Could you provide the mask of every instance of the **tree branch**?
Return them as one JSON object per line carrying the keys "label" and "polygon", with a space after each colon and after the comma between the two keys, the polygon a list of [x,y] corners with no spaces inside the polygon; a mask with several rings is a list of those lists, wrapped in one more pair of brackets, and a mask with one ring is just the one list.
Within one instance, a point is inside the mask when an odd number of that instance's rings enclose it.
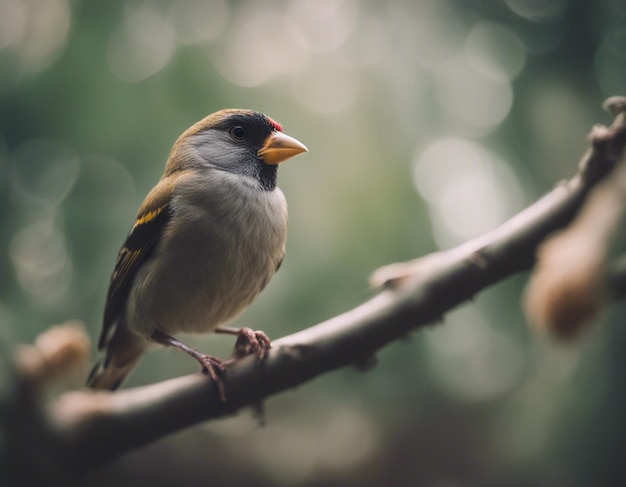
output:
{"label": "tree branch", "polygon": [[374,273],[373,280],[384,287],[381,292],[356,308],[309,328],[276,341],[266,361],[259,366],[250,356],[229,367],[226,378],[227,403],[219,402],[215,385],[201,374],[195,374],[143,387],[111,393],[85,391],[66,393],[49,407],[50,428],[59,442],[58,459],[74,472],[86,472],[130,450],[202,421],[231,414],[268,396],[304,383],[325,372],[349,365],[367,365],[379,349],[417,329],[440,320],[446,311],[470,299],[478,292],[508,276],[533,267],[538,245],[551,233],[569,224],[577,213],[592,186],[611,172],[622,152],[626,141],[626,127],[622,110],[618,110],[615,122],[598,137],[596,128],[591,135],[591,146],[582,159],[578,174],[490,233],[450,250],[437,252],[411,262],[387,266]]}

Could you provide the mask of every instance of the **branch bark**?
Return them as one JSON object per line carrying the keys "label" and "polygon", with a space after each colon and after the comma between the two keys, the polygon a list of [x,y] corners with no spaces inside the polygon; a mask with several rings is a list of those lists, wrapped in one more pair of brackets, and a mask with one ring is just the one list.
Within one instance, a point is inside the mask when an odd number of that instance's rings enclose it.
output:
{"label": "branch bark", "polygon": [[450,250],[437,252],[411,262],[384,267],[375,273],[374,280],[383,285],[383,290],[361,305],[329,320],[273,342],[273,348],[265,362],[259,365],[249,356],[228,367],[226,381],[227,403],[220,403],[214,384],[201,374],[195,374],[143,387],[111,393],[83,391],[66,393],[48,407],[48,427],[58,446],[56,454],[67,469],[77,473],[86,472],[106,463],[130,450],[202,421],[232,414],[269,396],[304,383],[323,373],[349,365],[368,365],[379,349],[417,329],[440,320],[446,312],[487,287],[511,275],[533,267],[538,246],[547,236],[571,222],[595,183],[611,173],[626,144],[626,127],[623,110],[617,110],[614,123],[598,138],[592,131],[590,148],[581,160],[578,173],[570,180],[559,185],[538,201],[492,232]]}

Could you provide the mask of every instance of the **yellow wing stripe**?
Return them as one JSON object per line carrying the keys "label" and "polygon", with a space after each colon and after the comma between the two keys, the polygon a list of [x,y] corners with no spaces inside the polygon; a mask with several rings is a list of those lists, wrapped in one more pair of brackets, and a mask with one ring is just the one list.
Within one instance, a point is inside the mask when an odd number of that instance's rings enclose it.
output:
{"label": "yellow wing stripe", "polygon": [[163,211],[166,206],[162,206],[162,207],[156,209],[148,212],[141,216],[137,218],[137,219],[133,227],[134,228],[143,224],[149,223],[149,222],[153,220]]}

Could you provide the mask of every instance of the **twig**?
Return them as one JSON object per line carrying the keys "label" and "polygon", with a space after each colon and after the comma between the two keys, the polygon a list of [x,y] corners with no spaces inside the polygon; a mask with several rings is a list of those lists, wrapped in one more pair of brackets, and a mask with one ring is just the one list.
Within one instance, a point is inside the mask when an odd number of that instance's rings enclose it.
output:
{"label": "twig", "polygon": [[526,314],[532,324],[558,337],[567,339],[575,337],[598,313],[612,295],[610,287],[612,283],[608,278],[610,260],[623,247],[626,224],[626,154],[623,153],[611,177],[603,180],[592,189],[577,217],[568,227],[548,238],[538,249],[538,263],[531,277],[526,294],[525,305]]}
{"label": "twig", "polygon": [[605,102],[604,107],[616,116],[611,128],[600,126],[593,127],[590,138],[595,146],[608,142],[610,147],[607,151],[615,161],[611,178],[606,178],[592,189],[579,214],[571,225],[547,239],[538,250],[538,263],[528,286],[525,303],[526,314],[532,324],[562,338],[573,338],[596,316],[607,300],[617,297],[617,287],[620,283],[616,270],[611,268],[610,262],[614,255],[621,252],[624,244],[624,228],[626,224],[626,154],[622,145],[611,146],[610,141],[626,124],[626,97],[612,97]]}

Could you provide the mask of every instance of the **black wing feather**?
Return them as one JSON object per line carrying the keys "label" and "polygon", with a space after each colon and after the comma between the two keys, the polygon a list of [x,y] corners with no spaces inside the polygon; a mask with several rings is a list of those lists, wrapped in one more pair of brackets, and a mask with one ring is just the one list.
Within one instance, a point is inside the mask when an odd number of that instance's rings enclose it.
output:
{"label": "black wing feather", "polygon": [[103,325],[98,344],[100,350],[104,348],[116,322],[123,313],[136,274],[141,265],[146,262],[160,239],[164,229],[172,216],[172,209],[170,205],[165,205],[154,210],[146,212],[138,217],[118,255],[116,265],[111,280],[104,312]]}

